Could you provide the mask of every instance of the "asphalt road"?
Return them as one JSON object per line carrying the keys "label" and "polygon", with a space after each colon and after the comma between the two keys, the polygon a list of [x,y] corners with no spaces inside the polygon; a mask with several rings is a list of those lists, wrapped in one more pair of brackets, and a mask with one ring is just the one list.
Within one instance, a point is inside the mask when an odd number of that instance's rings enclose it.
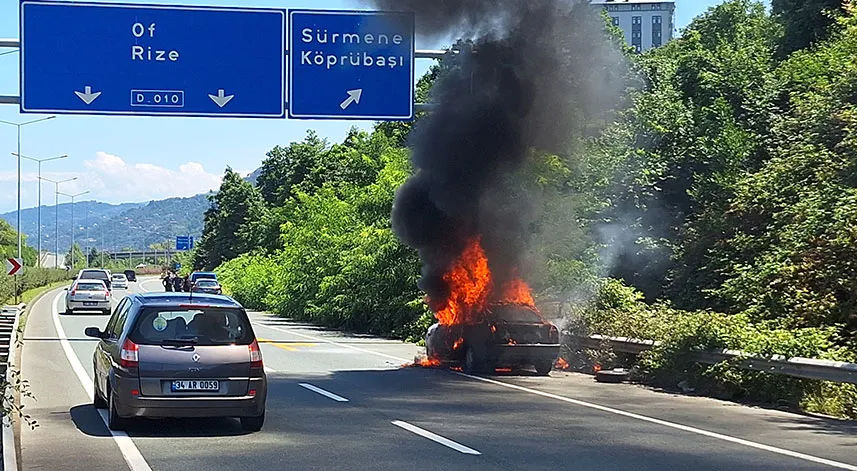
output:
{"label": "asphalt road", "polygon": [[[421,349],[404,343],[329,331],[253,313],[254,328],[260,339],[270,384],[265,428],[259,433],[244,433],[234,419],[140,420],[126,433],[111,433],[91,403],[91,358],[95,343],[82,334],[86,326],[105,327],[107,315],[61,315],[63,290],[44,295],[33,307],[26,328],[22,362],[23,377],[29,381],[34,398],[24,398],[25,409],[40,426],[22,431],[22,468],[48,470],[406,470],[558,470],[796,470],[857,469],[857,424],[742,406],[707,399],[671,395],[629,385],[601,384],[584,375],[553,371],[550,377],[511,375],[473,377],[450,371],[400,367]],[[130,291],[159,290],[158,282],[132,283]]]}

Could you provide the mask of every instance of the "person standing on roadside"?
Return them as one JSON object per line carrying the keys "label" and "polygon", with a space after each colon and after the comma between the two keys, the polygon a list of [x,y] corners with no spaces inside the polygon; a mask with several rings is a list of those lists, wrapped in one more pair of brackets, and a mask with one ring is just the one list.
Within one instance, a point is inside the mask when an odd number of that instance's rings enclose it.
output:
{"label": "person standing on roadside", "polygon": [[171,277],[169,272],[166,272],[163,277],[162,282],[165,288],[165,291],[169,292],[173,291],[173,285]]}
{"label": "person standing on roadside", "polygon": [[180,277],[176,274],[174,274],[173,277],[174,291],[178,292],[182,292],[183,290],[183,285],[182,278]]}

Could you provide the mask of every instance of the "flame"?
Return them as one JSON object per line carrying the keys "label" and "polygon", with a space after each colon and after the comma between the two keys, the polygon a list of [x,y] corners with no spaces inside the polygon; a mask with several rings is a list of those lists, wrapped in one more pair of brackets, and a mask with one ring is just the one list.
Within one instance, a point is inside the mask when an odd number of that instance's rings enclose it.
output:
{"label": "flame", "polygon": [[[481,320],[490,303],[524,305],[536,310],[530,286],[514,271],[510,274],[509,281],[505,282],[498,291],[494,289],[494,278],[490,270],[487,257],[481,243],[481,237],[477,236],[469,240],[465,248],[453,265],[442,277],[449,289],[448,299],[436,299],[428,298],[427,302],[441,325],[478,324]],[[496,327],[491,327],[494,332]]]}
{"label": "flame", "polygon": [[497,329],[498,328],[494,325],[491,325],[490,329],[492,333],[496,333]]}
{"label": "flame", "polygon": [[517,343],[513,338],[509,338],[508,343],[510,345],[516,345]]}
{"label": "flame", "polygon": [[535,303],[529,285],[515,274],[513,278],[503,285],[501,292],[501,301],[505,303],[523,305],[535,308]]}
{"label": "flame", "polygon": [[464,343],[464,339],[463,338],[459,338],[454,342],[452,347],[454,351],[455,350],[457,349]]}
{"label": "flame", "polygon": [[[492,280],[487,258],[481,245],[481,241],[478,236],[469,241],[468,245],[453,266],[443,277],[450,290],[449,298],[442,302],[440,309],[435,309],[436,317],[441,325],[468,324],[476,323],[480,320],[472,318],[486,309],[492,286]],[[437,300],[431,300],[432,304]]]}
{"label": "flame", "polygon": [[419,366],[424,367],[435,367],[440,366],[441,363],[440,360],[426,357],[424,357],[419,360]]}
{"label": "flame", "polygon": [[570,366],[568,362],[563,358],[559,357],[556,361],[554,366],[556,369],[560,369],[564,370],[569,368]]}
{"label": "flame", "polygon": [[495,372],[500,373],[508,373],[513,371],[513,369],[511,368],[495,368]]}
{"label": "flame", "polygon": [[600,366],[602,365],[596,364],[594,365],[593,366],[593,371],[597,373],[597,372],[601,371],[602,367]]}

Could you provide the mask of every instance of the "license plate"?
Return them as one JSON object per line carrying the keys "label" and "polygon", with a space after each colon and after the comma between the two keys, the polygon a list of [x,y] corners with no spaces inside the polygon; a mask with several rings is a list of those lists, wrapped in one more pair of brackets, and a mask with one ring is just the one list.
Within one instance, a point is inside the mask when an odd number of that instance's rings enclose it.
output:
{"label": "license plate", "polygon": [[176,380],[171,382],[171,389],[173,392],[184,391],[215,391],[219,390],[219,381],[215,380]]}
{"label": "license plate", "polygon": [[86,301],[82,304],[85,306],[96,306],[98,302]]}

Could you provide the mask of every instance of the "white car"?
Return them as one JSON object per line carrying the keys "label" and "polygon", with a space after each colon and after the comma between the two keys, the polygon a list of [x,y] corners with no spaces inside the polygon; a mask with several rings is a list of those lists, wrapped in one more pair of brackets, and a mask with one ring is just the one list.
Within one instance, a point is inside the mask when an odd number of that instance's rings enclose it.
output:
{"label": "white car", "polygon": [[112,288],[121,289],[128,289],[128,282],[126,275],[119,273],[112,275],[111,284],[112,282]]}
{"label": "white car", "polygon": [[111,294],[103,281],[94,279],[86,279],[82,280],[75,280],[71,287],[67,289],[66,298],[66,314],[70,315],[77,311],[100,311],[105,314],[111,314]]}

